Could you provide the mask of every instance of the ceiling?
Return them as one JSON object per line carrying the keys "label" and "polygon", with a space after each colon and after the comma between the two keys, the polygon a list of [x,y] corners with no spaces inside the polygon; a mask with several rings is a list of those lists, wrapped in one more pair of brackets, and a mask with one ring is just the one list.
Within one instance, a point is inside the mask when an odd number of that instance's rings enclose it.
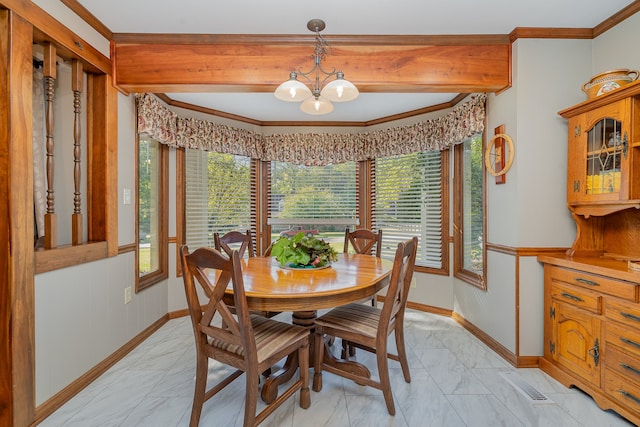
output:
{"label": "ceiling", "polygon": [[[282,0],[237,0],[221,2],[201,0],[62,0],[65,4],[78,3],[113,33],[279,35],[293,35],[310,34],[306,27],[309,19],[320,18],[326,22],[325,35],[466,35],[471,39],[475,35],[508,35],[518,27],[557,28],[592,28],[636,1],[628,0],[538,0],[534,1],[494,0],[397,0],[393,1],[361,0],[315,2],[307,4]],[[303,122],[328,121],[366,122],[452,101],[460,92],[441,93],[362,93],[354,102],[336,103],[334,112],[323,116],[311,116],[298,111],[299,104],[279,101],[270,93],[235,93],[231,92],[165,93],[173,100],[264,122],[298,121]],[[309,44],[309,63],[301,63],[300,68],[305,71],[311,68],[313,45]],[[349,68],[344,68],[345,79],[349,79]],[[289,77],[283,73],[282,81]]]}

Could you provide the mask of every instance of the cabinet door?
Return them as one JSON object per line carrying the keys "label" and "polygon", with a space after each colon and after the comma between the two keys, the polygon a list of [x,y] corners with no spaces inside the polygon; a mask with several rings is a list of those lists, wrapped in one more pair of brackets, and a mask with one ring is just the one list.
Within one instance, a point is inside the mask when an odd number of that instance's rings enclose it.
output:
{"label": "cabinet door", "polygon": [[555,313],[555,319],[553,323],[553,340],[555,348],[553,355],[555,361],[570,371],[596,386],[600,386],[600,320],[592,314],[567,304],[554,301],[552,305]]}
{"label": "cabinet door", "polygon": [[629,200],[629,169],[631,153],[630,149],[631,99],[628,98],[596,109],[571,118],[569,122],[568,182],[567,197],[569,203]]}

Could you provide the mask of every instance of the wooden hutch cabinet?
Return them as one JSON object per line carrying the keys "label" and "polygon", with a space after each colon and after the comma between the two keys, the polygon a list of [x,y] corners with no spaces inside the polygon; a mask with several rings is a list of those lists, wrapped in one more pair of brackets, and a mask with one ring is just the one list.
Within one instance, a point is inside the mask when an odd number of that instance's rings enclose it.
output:
{"label": "wooden hutch cabinet", "polygon": [[567,386],[575,386],[590,394],[601,408],[614,410],[636,424],[640,424],[640,272],[629,268],[629,261],[640,260],[640,82],[636,82],[561,111],[560,115],[568,120],[568,159],[567,204],[576,224],[576,237],[571,248],[564,254],[539,256],[538,260],[544,264],[544,355],[540,361],[540,368]]}

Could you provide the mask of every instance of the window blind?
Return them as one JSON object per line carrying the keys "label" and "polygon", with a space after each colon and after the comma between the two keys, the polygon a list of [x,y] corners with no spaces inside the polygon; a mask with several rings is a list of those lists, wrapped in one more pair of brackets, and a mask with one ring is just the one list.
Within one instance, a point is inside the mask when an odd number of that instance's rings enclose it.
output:
{"label": "window blind", "polygon": [[[321,220],[314,227],[323,231],[337,231],[344,232],[346,224],[352,224],[357,217],[356,198],[356,162],[349,162],[335,165],[319,166],[305,166],[282,162],[272,162],[270,174],[269,219],[310,219],[331,220],[332,224],[322,224]],[[288,227],[288,225],[273,226],[273,231],[275,235]],[[340,225],[340,220],[346,221]],[[296,225],[293,221],[290,225]]]}
{"label": "window blind", "polygon": [[416,265],[439,269],[442,268],[442,205],[443,201],[442,188],[442,167],[441,154],[438,150],[399,156],[394,156],[376,159],[373,171],[374,199],[372,212],[373,228],[383,230],[383,242],[382,257],[393,258],[398,243],[418,235],[419,243]]}
{"label": "window blind", "polygon": [[185,209],[186,227],[185,241],[190,248],[204,247],[213,247],[213,233],[217,232],[223,234],[233,230],[244,231],[248,229],[255,231],[255,168],[250,158],[242,156],[196,150],[186,149]]}

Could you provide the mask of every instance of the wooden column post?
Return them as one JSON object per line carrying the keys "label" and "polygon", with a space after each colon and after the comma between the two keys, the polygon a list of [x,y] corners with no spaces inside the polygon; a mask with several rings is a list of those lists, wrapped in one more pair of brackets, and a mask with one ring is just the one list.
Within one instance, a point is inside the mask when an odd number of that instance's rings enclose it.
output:
{"label": "wooden column post", "polygon": [[28,22],[9,10],[0,9],[0,426],[21,427],[31,425],[35,418],[35,390],[34,299],[34,245],[32,121],[32,56],[33,28]]}
{"label": "wooden column post", "polygon": [[54,110],[53,106],[54,94],[54,85],[56,77],[56,48],[49,43],[44,46],[44,58],[43,71],[45,83],[45,95],[46,149],[46,162],[47,194],[46,199],[47,207],[45,215],[45,228],[44,245],[45,249],[49,249],[57,247],[57,224],[54,204],[54,162],[53,158],[54,154]]}
{"label": "wooden column post", "polygon": [[80,245],[83,241],[83,220],[81,210],[81,195],[80,191],[81,179],[81,116],[81,98],[83,83],[83,66],[81,62],[76,59],[72,60],[72,89],[74,96],[74,148],[73,152],[74,156],[74,209],[72,217],[72,245]]}

